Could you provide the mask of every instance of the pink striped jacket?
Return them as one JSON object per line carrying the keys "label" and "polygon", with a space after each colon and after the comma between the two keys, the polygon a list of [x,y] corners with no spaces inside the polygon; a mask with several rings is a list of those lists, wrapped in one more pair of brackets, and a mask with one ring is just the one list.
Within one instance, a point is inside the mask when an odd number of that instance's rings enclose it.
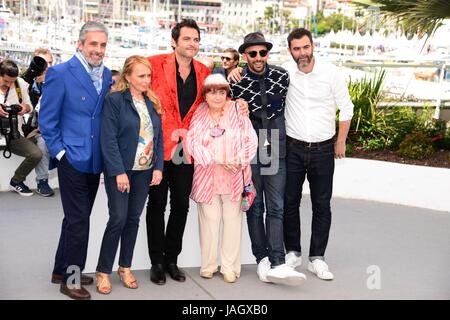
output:
{"label": "pink striped jacket", "polygon": [[[212,203],[213,189],[213,169],[215,164],[213,151],[208,148],[209,143],[215,138],[210,136],[210,120],[208,114],[208,105],[203,101],[193,115],[184,145],[186,153],[194,159],[194,172],[191,198],[198,203]],[[250,162],[256,154],[258,143],[258,138],[250,120],[247,116],[243,116],[236,111],[235,102],[229,100],[225,108],[231,108],[224,114],[228,117],[230,128],[225,128],[226,153],[228,158],[238,158],[242,166],[242,171],[239,171],[235,174],[231,174],[231,187],[232,191],[231,196],[231,201],[239,201],[243,188],[243,179],[242,172],[245,176],[245,183],[248,184],[251,179],[251,171]]]}

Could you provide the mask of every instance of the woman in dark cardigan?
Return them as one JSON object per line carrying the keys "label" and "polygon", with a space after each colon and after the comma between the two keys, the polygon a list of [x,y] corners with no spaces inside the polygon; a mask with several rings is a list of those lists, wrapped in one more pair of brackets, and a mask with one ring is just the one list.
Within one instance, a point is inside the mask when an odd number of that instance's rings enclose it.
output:
{"label": "woman in dark cardigan", "polygon": [[109,218],[103,238],[97,268],[97,292],[104,294],[109,294],[112,288],[109,276],[111,272],[120,240],[120,250],[118,274],[125,287],[134,289],[138,287],[137,282],[130,270],[134,248],[139,226],[139,220],[147,198],[149,186],[159,184],[162,178],[163,166],[163,142],[160,112],[161,108],[159,100],[150,88],[151,70],[150,62],[144,57],[138,56],[132,56],[126,59],[120,79],[115,90],[106,97],[102,116],[101,133],[101,147],[104,160],[104,171],[106,192],[108,197]]}

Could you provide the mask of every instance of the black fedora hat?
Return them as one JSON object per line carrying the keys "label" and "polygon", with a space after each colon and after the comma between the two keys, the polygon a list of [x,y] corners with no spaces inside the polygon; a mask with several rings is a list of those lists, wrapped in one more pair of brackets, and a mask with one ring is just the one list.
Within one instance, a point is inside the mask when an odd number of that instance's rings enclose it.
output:
{"label": "black fedora hat", "polygon": [[264,35],[260,32],[252,32],[254,33],[247,34],[244,38],[244,43],[240,46],[238,50],[240,54],[244,53],[245,49],[250,46],[257,45],[265,45],[269,51],[273,47],[272,43],[266,41]]}

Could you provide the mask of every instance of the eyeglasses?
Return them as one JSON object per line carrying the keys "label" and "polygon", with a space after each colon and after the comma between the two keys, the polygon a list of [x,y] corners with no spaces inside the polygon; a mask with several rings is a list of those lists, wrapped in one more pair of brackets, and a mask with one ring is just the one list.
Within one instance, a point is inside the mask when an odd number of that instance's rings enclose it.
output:
{"label": "eyeglasses", "polygon": [[221,60],[226,60],[227,62],[231,61],[231,58],[230,57],[222,56],[221,55]]}
{"label": "eyeglasses", "polygon": [[267,56],[267,55],[269,51],[267,50],[261,50],[259,51],[252,51],[246,52],[251,58],[255,58],[259,52],[260,57],[263,57]]}
{"label": "eyeglasses", "polygon": [[212,127],[214,128],[210,128],[210,136],[213,137],[213,138],[222,136],[224,134],[225,130],[224,128],[216,127]]}

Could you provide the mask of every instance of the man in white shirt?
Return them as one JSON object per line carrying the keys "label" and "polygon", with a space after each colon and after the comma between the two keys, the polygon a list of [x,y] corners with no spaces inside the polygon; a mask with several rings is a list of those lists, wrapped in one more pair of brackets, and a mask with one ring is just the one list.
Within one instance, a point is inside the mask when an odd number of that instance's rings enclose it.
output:
{"label": "man in white shirt", "polygon": [[[286,263],[295,268],[301,264],[300,225],[300,214],[299,210],[302,193],[302,186],[307,176],[311,192],[313,216],[312,221],[312,232],[310,245],[308,270],[325,280],[332,280],[334,277],[324,260],[325,251],[327,246],[331,221],[330,201],[332,196],[332,188],[335,159],[345,158],[346,140],[353,112],[353,105],[351,101],[345,79],[339,69],[332,64],[318,60],[314,57],[312,35],[307,29],[299,28],[292,31],[288,37],[289,51],[293,60],[282,65],[289,72],[290,82],[286,99],[287,167],[287,174],[284,215],[284,238],[286,250]],[[336,139],[336,108],[339,108],[339,131]]]}
{"label": "man in white shirt", "polygon": [[[15,62],[11,60],[4,60],[0,65],[0,117],[8,118],[10,113],[5,111],[6,106],[20,105],[21,109],[18,113],[17,124],[19,130],[23,121],[22,116],[31,111],[31,104],[28,92],[28,85],[23,79],[18,77],[19,73],[19,69]],[[23,137],[22,132],[19,131],[20,136],[9,141],[9,148],[12,153],[25,158],[16,170],[10,182],[10,188],[14,191],[23,196],[32,196],[33,193],[24,182],[29,173],[33,170],[42,158],[42,153],[38,147],[31,141]]]}

